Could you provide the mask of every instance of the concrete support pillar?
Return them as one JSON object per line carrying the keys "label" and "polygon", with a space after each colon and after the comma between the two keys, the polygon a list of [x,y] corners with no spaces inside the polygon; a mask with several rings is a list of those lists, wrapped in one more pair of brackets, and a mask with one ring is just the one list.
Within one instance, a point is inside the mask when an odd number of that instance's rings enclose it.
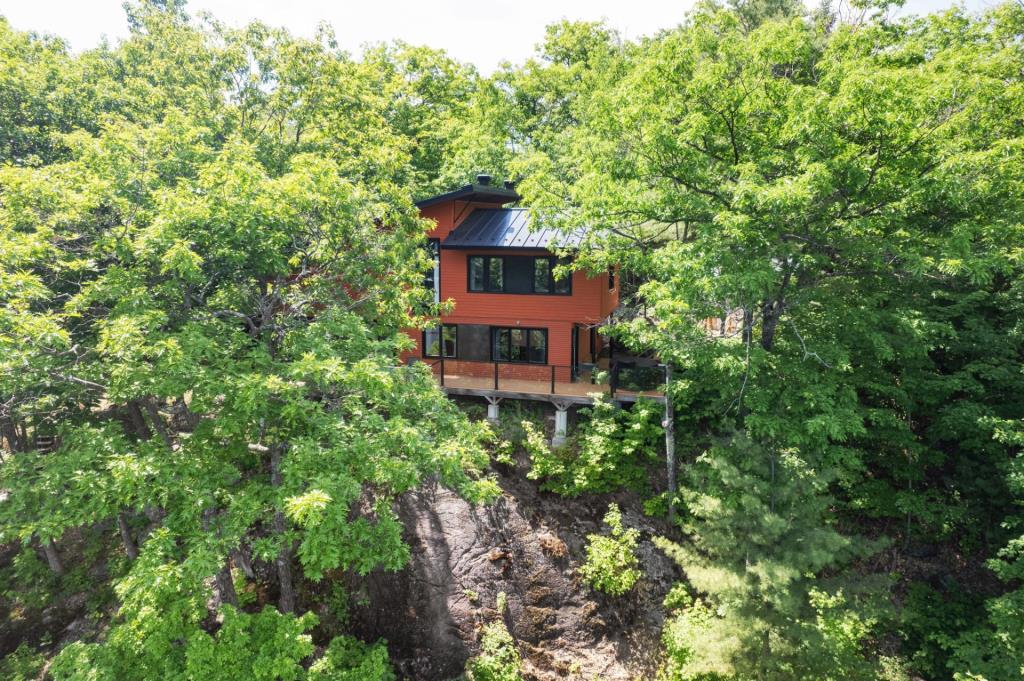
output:
{"label": "concrete support pillar", "polygon": [[555,424],[554,433],[552,438],[551,445],[555,447],[561,446],[565,444],[567,435],[567,425],[568,405],[564,404],[555,403],[556,410],[555,413]]}
{"label": "concrete support pillar", "polygon": [[488,403],[487,410],[487,420],[493,424],[497,424],[499,420],[499,404],[502,398],[492,397],[486,397]]}

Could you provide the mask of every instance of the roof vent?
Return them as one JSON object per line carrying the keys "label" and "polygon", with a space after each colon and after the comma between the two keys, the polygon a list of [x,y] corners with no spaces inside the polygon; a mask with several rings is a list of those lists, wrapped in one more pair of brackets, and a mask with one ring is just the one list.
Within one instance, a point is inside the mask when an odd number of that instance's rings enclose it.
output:
{"label": "roof vent", "polygon": [[503,184],[505,189],[512,191],[514,191],[516,186],[516,182],[511,180],[506,180]]}
{"label": "roof vent", "polygon": [[482,186],[487,186],[491,184],[492,176],[488,174],[478,174],[476,178],[478,184]]}

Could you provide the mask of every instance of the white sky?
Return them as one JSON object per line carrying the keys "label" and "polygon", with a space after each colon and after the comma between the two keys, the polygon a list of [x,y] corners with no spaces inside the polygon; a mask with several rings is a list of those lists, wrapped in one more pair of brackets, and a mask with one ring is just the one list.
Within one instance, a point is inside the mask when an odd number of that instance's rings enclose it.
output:
{"label": "white sky", "polygon": [[[188,10],[194,14],[205,9],[229,25],[241,25],[255,18],[274,26],[284,26],[297,35],[310,36],[321,19],[334,27],[340,47],[355,53],[365,43],[398,39],[444,49],[453,57],[476,64],[483,73],[490,73],[502,59],[518,63],[532,54],[534,46],[542,40],[545,25],[564,18],[588,20],[606,19],[628,39],[677,25],[694,0],[246,0],[189,0]],[[0,0],[0,13],[17,29],[51,33],[67,39],[74,51],[94,47],[104,35],[112,41],[128,34],[121,0]],[[903,13],[924,13],[962,3],[973,11],[994,5],[997,0],[907,0]]]}

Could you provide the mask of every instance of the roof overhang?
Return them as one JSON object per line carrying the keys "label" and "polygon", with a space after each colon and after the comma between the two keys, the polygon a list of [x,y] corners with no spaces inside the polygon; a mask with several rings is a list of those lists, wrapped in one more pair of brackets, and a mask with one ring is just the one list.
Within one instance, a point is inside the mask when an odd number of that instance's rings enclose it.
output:
{"label": "roof overhang", "polygon": [[[522,252],[526,251],[547,252],[552,252],[551,248],[544,246],[531,246],[527,247],[521,246],[499,246],[477,245],[446,245],[443,241],[440,246],[442,250],[453,250],[468,251],[472,250],[485,251],[515,251]],[[577,247],[567,246],[564,250],[573,250]],[[559,249],[560,247],[553,245],[552,248]]]}
{"label": "roof overhang", "polygon": [[433,205],[454,200],[490,203],[501,205],[520,201],[522,197],[513,190],[489,185],[470,184],[450,192],[419,200],[414,204],[421,209]]}

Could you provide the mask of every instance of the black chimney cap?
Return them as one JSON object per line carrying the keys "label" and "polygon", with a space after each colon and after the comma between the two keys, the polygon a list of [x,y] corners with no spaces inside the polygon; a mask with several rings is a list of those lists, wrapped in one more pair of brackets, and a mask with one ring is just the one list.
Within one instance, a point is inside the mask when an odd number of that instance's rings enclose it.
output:
{"label": "black chimney cap", "polygon": [[511,190],[515,190],[516,184],[516,182],[512,180],[505,180],[503,184],[505,189]]}
{"label": "black chimney cap", "polygon": [[487,186],[491,184],[492,176],[488,174],[478,174],[476,178],[477,184],[483,186]]}

